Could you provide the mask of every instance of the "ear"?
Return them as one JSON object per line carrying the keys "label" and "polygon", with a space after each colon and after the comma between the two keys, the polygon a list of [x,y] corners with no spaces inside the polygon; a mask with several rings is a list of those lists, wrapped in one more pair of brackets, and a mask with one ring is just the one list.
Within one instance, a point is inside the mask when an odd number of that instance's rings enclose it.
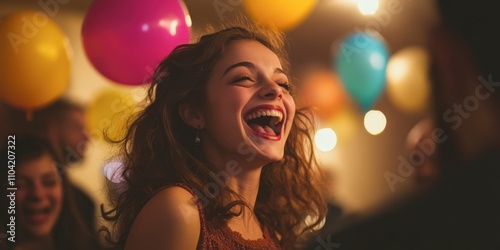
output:
{"label": "ear", "polygon": [[182,120],[189,126],[193,127],[194,128],[204,128],[205,126],[205,120],[202,112],[201,109],[191,102],[182,102],[179,106],[179,115]]}

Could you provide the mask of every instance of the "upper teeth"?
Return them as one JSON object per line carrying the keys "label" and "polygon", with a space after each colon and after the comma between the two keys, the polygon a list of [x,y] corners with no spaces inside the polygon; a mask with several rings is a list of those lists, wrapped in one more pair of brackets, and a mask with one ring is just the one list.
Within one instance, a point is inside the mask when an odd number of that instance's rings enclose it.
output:
{"label": "upper teeth", "polygon": [[260,110],[255,112],[254,112],[247,115],[245,120],[247,121],[253,119],[263,116],[269,116],[276,117],[279,119],[275,122],[277,123],[281,122],[283,118],[283,114],[280,111],[276,110]]}

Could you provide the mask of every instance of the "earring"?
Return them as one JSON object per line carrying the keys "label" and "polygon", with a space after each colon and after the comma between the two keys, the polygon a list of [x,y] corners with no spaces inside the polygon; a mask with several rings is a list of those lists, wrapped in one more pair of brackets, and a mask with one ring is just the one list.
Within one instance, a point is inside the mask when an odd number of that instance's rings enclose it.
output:
{"label": "earring", "polygon": [[200,129],[198,126],[196,133],[195,142],[195,146],[198,146],[196,147],[200,146],[201,142],[201,140],[199,136],[199,133]]}

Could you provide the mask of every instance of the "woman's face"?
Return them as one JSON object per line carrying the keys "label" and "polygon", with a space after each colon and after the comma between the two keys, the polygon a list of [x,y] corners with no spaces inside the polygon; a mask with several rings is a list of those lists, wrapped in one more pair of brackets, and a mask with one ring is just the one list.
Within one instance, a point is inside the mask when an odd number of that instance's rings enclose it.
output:
{"label": "woman's face", "polygon": [[39,158],[24,162],[17,166],[17,170],[16,183],[18,188],[16,194],[16,213],[18,222],[24,233],[30,236],[37,237],[42,237],[50,235],[59,216],[61,211],[63,195],[62,184],[59,177],[57,169],[51,156],[46,153]]}
{"label": "woman's face", "polygon": [[203,113],[206,123],[202,136],[205,153],[218,155],[226,160],[243,160],[261,165],[283,159],[285,143],[290,131],[295,113],[295,103],[289,92],[289,79],[283,71],[280,61],[276,54],[259,42],[252,40],[238,40],[230,43],[222,57],[215,65],[207,84],[207,101],[203,109]]}

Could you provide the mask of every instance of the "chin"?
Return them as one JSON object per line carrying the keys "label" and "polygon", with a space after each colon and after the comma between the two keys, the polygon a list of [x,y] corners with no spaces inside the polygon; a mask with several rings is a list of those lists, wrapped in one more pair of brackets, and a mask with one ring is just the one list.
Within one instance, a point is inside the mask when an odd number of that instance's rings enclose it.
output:
{"label": "chin", "polygon": [[258,158],[262,159],[263,162],[265,162],[265,164],[274,163],[272,162],[277,162],[283,159],[284,155],[284,152],[264,152],[260,151],[259,154]]}
{"label": "chin", "polygon": [[34,237],[43,237],[50,236],[57,222],[59,212],[57,211],[57,207],[44,207],[46,208],[29,209],[25,209],[25,210],[22,216],[21,223],[24,232]]}
{"label": "chin", "polygon": [[65,161],[68,163],[80,163],[84,161],[84,155],[79,153],[74,152],[76,151],[69,152],[71,151],[66,151]]}
{"label": "chin", "polygon": [[30,225],[25,228],[25,231],[29,236],[37,238],[42,238],[50,236],[52,233],[52,231],[53,227],[48,225],[46,226],[32,226]]}

